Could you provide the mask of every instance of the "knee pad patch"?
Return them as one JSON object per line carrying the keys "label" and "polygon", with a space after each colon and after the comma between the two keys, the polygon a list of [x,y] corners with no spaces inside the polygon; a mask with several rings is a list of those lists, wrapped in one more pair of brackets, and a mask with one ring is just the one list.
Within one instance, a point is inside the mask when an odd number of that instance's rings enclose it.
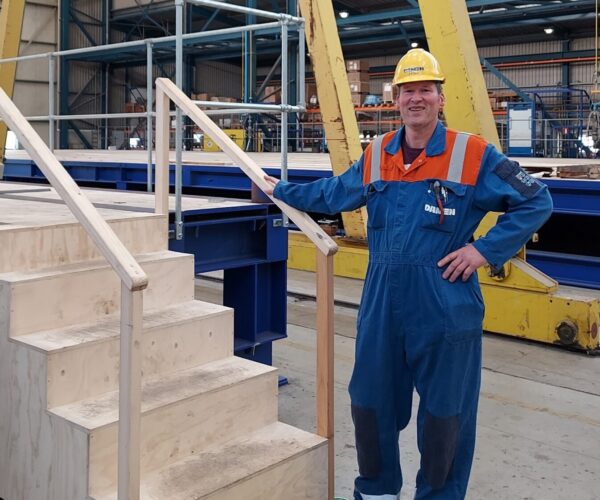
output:
{"label": "knee pad patch", "polygon": [[451,468],[454,462],[457,446],[459,426],[459,416],[443,417],[435,417],[426,411],[423,432],[423,447],[421,459],[421,466],[424,478],[433,489],[439,489],[443,487],[446,481]]}
{"label": "knee pad patch", "polygon": [[352,418],[354,423],[357,454],[360,475],[366,478],[376,478],[381,472],[382,462],[379,441],[379,434],[376,411],[372,409],[364,408],[352,405],[351,408]]}

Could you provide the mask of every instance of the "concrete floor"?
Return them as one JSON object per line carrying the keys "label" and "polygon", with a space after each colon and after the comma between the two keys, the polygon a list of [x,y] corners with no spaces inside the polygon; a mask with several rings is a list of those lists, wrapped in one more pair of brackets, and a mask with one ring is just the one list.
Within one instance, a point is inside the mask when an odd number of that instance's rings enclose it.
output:
{"label": "concrete floor", "polygon": [[[484,357],[476,455],[467,499],[517,500],[600,500],[600,359],[500,336],[486,335],[484,339]],[[315,430],[315,336],[314,327],[315,303],[307,296],[314,293],[313,275],[292,270],[289,274],[288,325],[288,338],[274,343],[274,363],[290,383],[280,389],[280,420],[306,430]],[[336,299],[347,304],[336,307],[335,316],[336,494],[351,499],[353,479],[357,471],[353,433],[347,389],[354,358],[356,303],[362,287],[362,281],[336,278]],[[401,459],[405,482],[401,498],[412,498],[414,494],[414,480],[420,460],[416,448],[416,429],[414,418],[400,437]],[[199,279],[198,298],[219,302],[219,284]],[[413,415],[417,414],[418,398],[415,394]]]}

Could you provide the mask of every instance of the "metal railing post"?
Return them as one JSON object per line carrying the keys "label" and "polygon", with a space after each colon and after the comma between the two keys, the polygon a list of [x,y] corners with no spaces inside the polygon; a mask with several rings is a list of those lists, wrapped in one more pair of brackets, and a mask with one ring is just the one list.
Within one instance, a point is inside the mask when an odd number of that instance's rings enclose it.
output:
{"label": "metal railing post", "polygon": [[48,71],[49,79],[48,102],[49,130],[49,149],[54,153],[55,145],[55,81],[55,58],[53,54],[50,54],[48,58]]}
{"label": "metal railing post", "polygon": [[305,43],[305,24],[301,22],[298,26],[298,62],[299,60],[297,77],[298,85],[298,100],[297,102],[298,106],[305,108],[306,106],[305,81],[306,64],[305,63],[306,52]]}
{"label": "metal railing post", "polygon": [[147,156],[147,191],[152,193],[153,175],[153,164],[152,160],[153,140],[153,125],[152,121],[153,93],[153,75],[152,42],[148,42],[146,46],[147,48],[147,89],[146,104],[147,126],[146,134]]}
{"label": "metal railing post", "polygon": [[[182,228],[182,204],[181,200],[182,194],[182,143],[183,139],[182,122],[182,114],[181,109],[177,106],[176,113],[176,132],[175,139],[176,143],[175,182],[175,235],[177,240],[182,239],[183,235]],[[182,39],[183,31],[183,20],[184,0],[175,0],[176,12],[176,84],[178,88],[183,89],[183,43]]]}
{"label": "metal railing post", "polygon": [[[288,35],[289,35],[287,19],[283,19],[281,27],[282,31],[281,40],[281,50],[282,54],[281,61],[281,102],[283,106],[288,105]],[[287,182],[288,176],[288,113],[284,111],[281,115],[281,179]],[[285,213],[283,217],[284,226],[288,227],[289,221]]]}

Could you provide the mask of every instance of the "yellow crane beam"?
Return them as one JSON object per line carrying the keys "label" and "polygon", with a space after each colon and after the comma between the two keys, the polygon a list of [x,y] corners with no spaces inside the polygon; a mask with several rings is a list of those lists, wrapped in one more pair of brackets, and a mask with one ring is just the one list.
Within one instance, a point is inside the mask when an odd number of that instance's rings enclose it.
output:
{"label": "yellow crane beam", "polygon": [[[551,343],[555,343],[589,351],[598,350],[598,328],[600,313],[598,295],[591,291],[585,292],[558,286],[557,282],[539,271],[525,261],[525,252],[523,248],[519,255],[513,258],[504,266],[499,275],[494,275],[489,268],[479,270],[479,276],[486,305],[484,330]],[[419,5],[430,50],[440,62],[446,77],[445,91],[446,95],[445,117],[450,127],[480,135],[500,149],[499,138],[489,102],[486,86],[466,5],[465,0],[419,0]],[[474,237],[485,233],[495,222],[497,214],[491,214],[482,221]]]}
{"label": "yellow crane beam", "polygon": [[[527,263],[524,248],[494,276],[489,268],[480,270],[479,275],[486,307],[484,329],[492,332],[566,346],[599,354],[600,292],[559,286],[557,282]],[[445,116],[450,127],[480,135],[500,148],[499,142],[465,0],[418,0],[430,49],[440,62],[448,80],[445,86],[446,99]],[[336,275],[358,278],[364,277],[368,259],[368,251],[365,245],[349,241],[338,241],[340,249],[334,258],[334,271]],[[319,98],[323,105],[343,99],[348,86],[345,73],[342,68],[337,72],[316,72],[317,84],[325,88]],[[289,266],[297,269],[314,270],[314,248],[302,235],[291,234],[289,250]],[[331,23],[329,37],[324,32],[314,39],[313,64],[319,64],[319,59],[326,57],[326,45],[332,37],[337,35],[331,13],[327,13],[327,21]],[[316,33],[314,26],[308,27],[312,23],[325,27],[320,10],[307,11],[307,6],[315,10],[317,2],[302,0],[305,5],[303,16],[307,19],[307,32]],[[496,214],[489,214],[478,228],[476,236],[483,234],[495,223]],[[332,106],[328,108],[328,120],[336,120],[335,112],[343,113]],[[319,48],[319,39],[324,46]],[[339,91],[339,98],[333,96]]]}
{"label": "yellow crane beam", "polygon": [[[12,58],[18,56],[25,5],[25,0],[2,0],[0,7],[0,59]],[[12,98],[13,94],[16,69],[16,63],[5,63],[0,65],[0,87]],[[4,161],[4,155],[7,132],[7,126],[2,122],[0,122],[0,166]]]}
{"label": "yellow crane beam", "polygon": [[[345,65],[332,2],[324,0],[300,0],[299,4],[302,16],[305,20],[306,39],[316,81],[319,104],[334,175],[339,175],[346,171],[363,154],[359,138],[359,131],[347,77]],[[344,226],[347,237],[360,240],[366,240],[366,210],[360,209],[355,211],[342,214]]]}

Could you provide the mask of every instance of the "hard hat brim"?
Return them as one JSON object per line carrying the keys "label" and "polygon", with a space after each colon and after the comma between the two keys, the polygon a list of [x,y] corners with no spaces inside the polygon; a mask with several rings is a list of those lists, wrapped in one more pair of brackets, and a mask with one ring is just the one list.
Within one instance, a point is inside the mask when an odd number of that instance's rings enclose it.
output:
{"label": "hard hat brim", "polygon": [[404,77],[397,82],[393,82],[393,84],[399,86],[403,84],[415,82],[434,81],[434,82],[445,83],[445,77],[436,77],[428,75],[427,76],[423,75],[413,75]]}

